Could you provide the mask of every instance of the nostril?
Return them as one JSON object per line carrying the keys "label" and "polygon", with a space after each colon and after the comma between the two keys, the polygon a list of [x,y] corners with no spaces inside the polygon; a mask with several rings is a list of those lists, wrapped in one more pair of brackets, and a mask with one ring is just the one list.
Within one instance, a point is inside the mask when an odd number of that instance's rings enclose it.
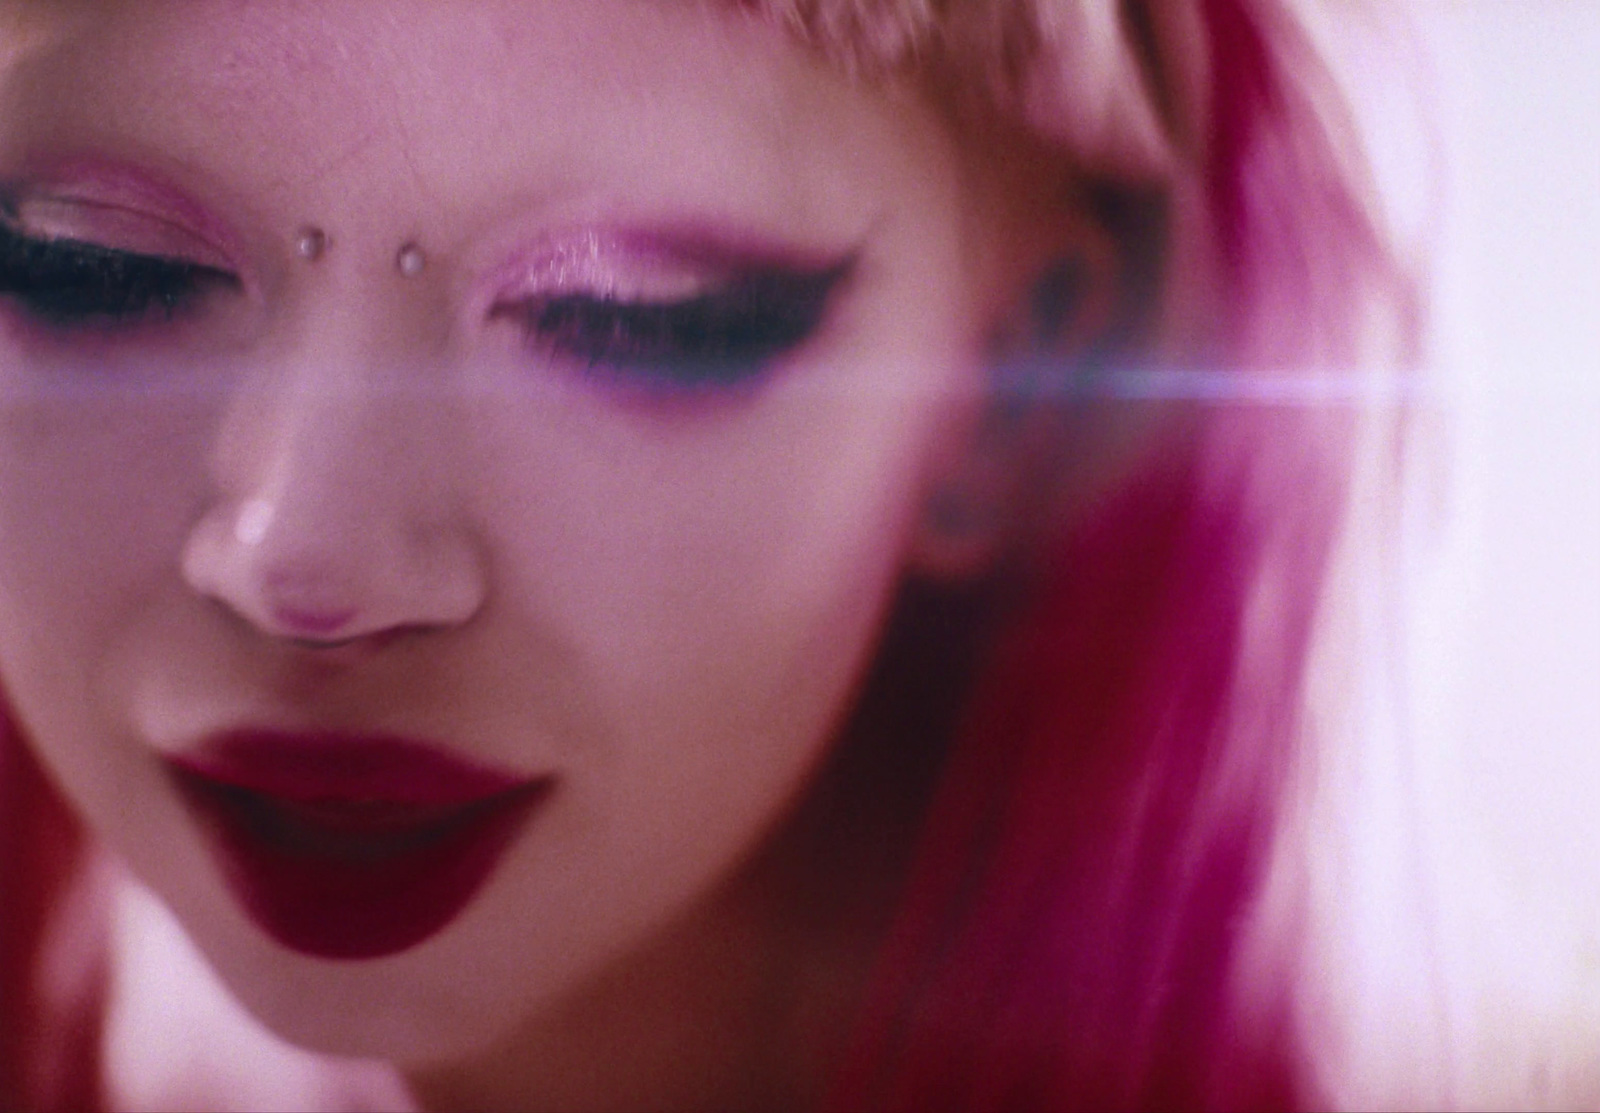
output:
{"label": "nostril", "polygon": [[251,569],[259,615],[265,620],[265,628],[275,636],[293,640],[308,640],[323,644],[345,640],[363,633],[371,633],[378,616],[371,611],[372,604],[327,562],[313,558],[263,554],[268,567]]}
{"label": "nostril", "polygon": [[385,649],[408,634],[426,632],[428,628],[417,626],[405,626],[380,630],[368,633],[359,631],[343,636],[324,638],[308,636],[284,636],[283,643],[299,650],[309,651],[320,662],[350,662]]}
{"label": "nostril", "polygon": [[283,635],[295,640],[324,645],[350,639],[339,639],[338,635],[352,626],[358,615],[358,610],[348,607],[335,610],[312,610],[276,603],[269,603],[269,611],[274,624]]}

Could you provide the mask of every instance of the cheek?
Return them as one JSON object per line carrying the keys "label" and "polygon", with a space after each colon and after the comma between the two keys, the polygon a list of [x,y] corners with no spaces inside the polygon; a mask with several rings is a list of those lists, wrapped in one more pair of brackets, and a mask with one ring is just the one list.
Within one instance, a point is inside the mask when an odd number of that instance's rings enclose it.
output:
{"label": "cheek", "polygon": [[859,365],[809,369],[745,404],[668,422],[605,411],[581,396],[528,408],[483,443],[491,454],[479,474],[496,475],[497,496],[482,510],[494,523],[501,597],[535,659],[570,678],[564,730],[550,732],[570,779],[572,802],[666,877],[740,852],[799,790],[827,747],[873,645],[897,580],[910,524],[919,507],[922,466],[948,380],[930,360],[903,358],[897,367],[879,363],[877,389],[861,389]]}
{"label": "cheek", "polygon": [[835,702],[895,576],[917,480],[914,426],[898,406],[887,409],[837,394],[798,392],[692,428],[643,428],[631,422],[572,423],[570,438],[546,426],[535,456],[506,477],[538,475],[538,482],[507,483],[498,516],[505,597],[552,642],[591,700],[603,747],[621,747],[647,723],[651,735],[680,734],[685,744],[704,746],[709,733],[731,737],[748,733],[757,720],[807,718],[818,733],[829,710],[809,706]]}
{"label": "cheek", "polygon": [[20,606],[22,620],[37,612],[53,620],[57,608],[82,600],[106,605],[108,597],[129,592],[138,583],[176,574],[176,558],[185,529],[201,504],[206,419],[185,406],[128,395],[97,396],[4,404],[0,414],[0,534],[0,573],[7,587],[5,606]]}
{"label": "cheek", "polygon": [[0,673],[18,713],[44,741],[85,734],[81,725],[66,731],[44,728],[57,719],[77,721],[96,714],[97,683],[149,609],[169,602],[177,585],[176,555],[199,492],[201,418],[185,407],[132,396],[92,394],[44,399],[9,392],[0,406]]}

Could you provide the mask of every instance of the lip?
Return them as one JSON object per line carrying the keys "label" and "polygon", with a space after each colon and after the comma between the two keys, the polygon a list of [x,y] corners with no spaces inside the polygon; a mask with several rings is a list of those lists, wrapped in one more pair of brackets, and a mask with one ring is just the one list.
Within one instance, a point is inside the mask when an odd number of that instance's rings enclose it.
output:
{"label": "lip", "polygon": [[433,936],[458,916],[481,890],[514,839],[554,787],[554,777],[525,777],[463,760],[434,744],[393,737],[238,730],[208,736],[191,752],[164,758],[168,771],[242,908],[269,936],[293,951],[329,959],[372,959],[403,951]]}

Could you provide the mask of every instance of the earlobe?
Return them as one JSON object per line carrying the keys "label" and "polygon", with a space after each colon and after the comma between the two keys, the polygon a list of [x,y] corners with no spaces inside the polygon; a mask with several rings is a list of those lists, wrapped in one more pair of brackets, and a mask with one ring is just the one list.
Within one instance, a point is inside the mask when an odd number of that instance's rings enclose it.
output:
{"label": "earlobe", "polygon": [[940,459],[927,493],[909,560],[911,572],[934,581],[954,582],[975,579],[991,572],[1006,553],[1022,543],[1038,507],[1038,494],[1050,478],[1040,473],[1049,467],[1063,409],[1072,401],[1074,378],[1110,328],[1116,300],[1116,253],[1110,236],[1083,221],[1043,261],[1025,269],[1031,278],[1004,300],[1007,308],[989,334],[983,398],[957,438],[958,445]]}
{"label": "earlobe", "polygon": [[910,551],[909,570],[918,577],[932,581],[952,583],[978,579],[995,565],[1010,533],[1007,505],[1011,500],[1002,488],[1006,484],[995,474],[984,475],[979,467],[967,466],[958,474],[939,478],[926,497]]}

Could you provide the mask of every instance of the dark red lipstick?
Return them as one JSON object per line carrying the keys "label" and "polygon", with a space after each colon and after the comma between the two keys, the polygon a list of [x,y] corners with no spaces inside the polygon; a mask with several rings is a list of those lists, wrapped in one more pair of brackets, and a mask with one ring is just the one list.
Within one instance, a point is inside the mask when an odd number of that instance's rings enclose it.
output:
{"label": "dark red lipstick", "polygon": [[167,758],[167,765],[188,807],[201,824],[232,891],[249,915],[281,945],[323,958],[366,959],[392,954],[420,943],[451,922],[480,890],[512,841],[553,786],[552,778],[524,778],[463,760],[438,747],[401,738],[237,731],[210,737],[193,753]]}

